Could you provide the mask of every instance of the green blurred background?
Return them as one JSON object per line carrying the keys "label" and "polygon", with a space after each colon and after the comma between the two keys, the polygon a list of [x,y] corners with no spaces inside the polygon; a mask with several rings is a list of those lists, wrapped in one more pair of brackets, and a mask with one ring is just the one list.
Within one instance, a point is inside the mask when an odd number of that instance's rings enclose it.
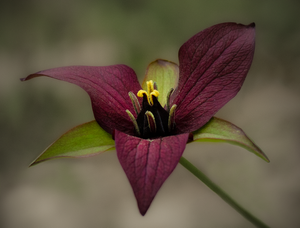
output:
{"label": "green blurred background", "polygon": [[18,79],[36,71],[60,66],[75,65],[110,65],[121,63],[131,66],[142,80],[147,64],[159,57],[177,62],[177,53],[180,46],[194,34],[214,24],[230,21],[246,24],[256,22],[256,50],[252,66],[241,92],[216,115],[237,124],[261,147],[271,160],[269,164],[244,149],[225,144],[198,144],[188,145],[184,156],[201,169],[240,203],[272,227],[300,227],[300,173],[299,138],[300,124],[299,120],[300,56],[300,1],[296,0],[234,0],[230,1],[218,0],[203,1],[187,0],[183,1],[171,0],[111,0],[107,1],[85,0],[53,0],[0,0],[0,7],[0,162],[0,227],[11,228],[32,228],[131,227],[179,227],[254,227],[180,165],[179,165],[161,189],[145,217],[140,217],[132,191],[113,151],[91,158],[54,160],[29,168],[29,164],[52,142],[70,128],[93,119],[89,98],[85,92],[76,86],[44,77],[22,83]]}

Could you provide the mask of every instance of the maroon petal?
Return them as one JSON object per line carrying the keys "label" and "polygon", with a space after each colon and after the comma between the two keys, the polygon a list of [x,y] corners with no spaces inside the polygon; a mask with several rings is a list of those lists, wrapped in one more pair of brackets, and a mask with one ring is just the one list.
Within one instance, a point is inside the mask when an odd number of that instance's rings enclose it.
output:
{"label": "maroon petal", "polygon": [[237,94],[243,83],[251,64],[253,57],[255,45],[255,27],[254,23],[247,26],[234,23],[223,23],[211,27],[197,34],[187,41],[179,50],[179,82],[178,87],[172,97],[172,104],[177,104],[175,119],[176,125],[179,133],[186,132],[190,132],[198,129],[202,126],[224,105]]}
{"label": "maroon petal", "polygon": [[178,163],[181,156],[184,151],[188,138],[188,133],[184,134],[154,139],[143,139],[128,135],[117,130],[115,133],[115,141],[118,158],[126,174],[133,189],[138,205],[141,214],[144,215],[147,211],[153,199],[163,183],[172,172]]}
{"label": "maroon petal", "polygon": [[85,90],[89,95],[91,99],[94,115],[96,120],[103,129],[112,134],[114,129],[128,133],[133,135],[133,124],[125,111],[126,109],[130,110],[132,114],[135,114],[128,92],[131,91],[136,94],[141,87],[134,71],[129,67],[125,65],[114,65],[112,66],[101,67],[89,66],[75,66],[55,68],[38,72],[29,76],[21,80],[26,80],[40,76],[46,76],[76,84]]}

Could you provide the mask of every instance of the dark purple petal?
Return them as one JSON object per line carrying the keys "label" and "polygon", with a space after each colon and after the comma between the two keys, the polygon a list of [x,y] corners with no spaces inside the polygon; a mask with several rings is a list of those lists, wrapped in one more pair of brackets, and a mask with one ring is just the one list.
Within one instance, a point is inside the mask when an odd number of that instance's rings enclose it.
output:
{"label": "dark purple petal", "polygon": [[247,26],[233,23],[223,23],[211,27],[197,34],[187,41],[179,50],[179,82],[178,87],[172,96],[171,104],[177,104],[175,120],[178,133],[186,132],[190,132],[198,129],[202,126],[224,105],[237,94],[243,83],[251,64],[253,57],[255,45],[255,27],[254,23]]}
{"label": "dark purple petal", "polygon": [[144,215],[147,211],[153,199],[161,186],[177,165],[184,151],[189,135],[188,133],[184,134],[160,138],[154,139],[143,139],[125,134],[116,130],[115,135],[115,141],[118,158],[126,174],[133,189],[138,205],[141,214]]}
{"label": "dark purple petal", "polygon": [[136,94],[141,88],[135,73],[131,68],[125,65],[114,65],[112,66],[101,67],[89,66],[75,66],[55,68],[38,72],[29,76],[21,80],[26,80],[40,76],[46,76],[76,84],[85,90],[89,95],[91,99],[94,115],[96,120],[103,129],[112,134],[114,129],[128,133],[133,135],[134,131],[133,124],[125,111],[126,109],[130,110],[133,115],[135,115],[132,103],[128,94],[129,90]]}

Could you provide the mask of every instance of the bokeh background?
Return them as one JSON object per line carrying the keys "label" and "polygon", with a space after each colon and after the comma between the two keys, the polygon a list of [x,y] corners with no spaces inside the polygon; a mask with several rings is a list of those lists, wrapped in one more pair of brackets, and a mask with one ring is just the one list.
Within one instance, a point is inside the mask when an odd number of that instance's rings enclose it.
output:
{"label": "bokeh background", "polygon": [[231,21],[247,24],[256,22],[256,51],[252,67],[240,93],[215,115],[237,124],[263,149],[272,162],[267,163],[244,149],[226,144],[196,144],[188,145],[184,155],[239,202],[271,227],[300,227],[300,140],[299,104],[300,86],[300,1],[296,0],[242,0],[199,0],[153,0],[149,1],[133,0],[111,0],[107,1],[85,0],[25,0],[0,0],[0,7],[0,217],[0,227],[9,228],[123,227],[128,228],[147,227],[231,227],[254,227],[179,164],[160,190],[145,217],[140,216],[132,191],[113,151],[92,158],[54,160],[29,168],[29,164],[51,143],[70,128],[93,119],[89,96],[77,86],[44,77],[21,83],[19,78],[43,69],[71,65],[110,65],[121,63],[132,66],[142,80],[147,64],[159,57],[177,62],[177,53],[180,46],[194,34],[214,24]]}

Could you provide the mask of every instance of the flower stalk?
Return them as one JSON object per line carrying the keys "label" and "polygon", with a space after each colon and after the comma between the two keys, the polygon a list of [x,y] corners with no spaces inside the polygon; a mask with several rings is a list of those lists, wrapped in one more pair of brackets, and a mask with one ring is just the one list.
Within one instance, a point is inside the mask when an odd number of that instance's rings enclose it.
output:
{"label": "flower stalk", "polygon": [[213,191],[238,212],[250,222],[257,227],[262,228],[267,228],[270,226],[268,226],[261,221],[240,205],[225,192],[217,185],[212,181],[202,172],[198,169],[184,157],[181,157],[179,163],[194,175]]}

